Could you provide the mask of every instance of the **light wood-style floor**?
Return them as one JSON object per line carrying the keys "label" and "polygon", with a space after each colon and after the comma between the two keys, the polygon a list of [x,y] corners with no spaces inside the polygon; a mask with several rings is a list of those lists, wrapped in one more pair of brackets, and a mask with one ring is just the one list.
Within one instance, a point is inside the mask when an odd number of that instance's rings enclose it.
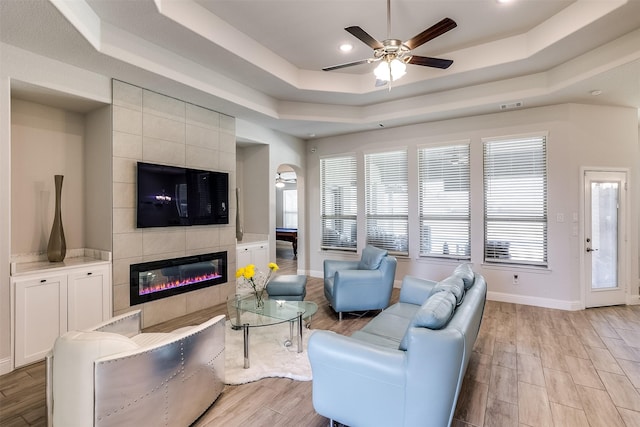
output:
{"label": "light wood-style floor", "polygon": [[[615,426],[640,427],[640,306],[599,308],[572,312],[488,301],[481,328],[460,395],[453,425],[457,427],[480,426],[496,427],[505,426],[611,427]],[[298,382],[286,379],[264,379],[247,385],[227,386],[220,397],[193,426],[328,426],[328,421],[314,412],[311,399],[311,382]],[[0,426],[46,426],[44,363],[36,363],[0,377]],[[313,322],[313,328],[331,330],[348,335],[364,326],[376,313],[359,317],[347,315],[341,323],[326,303],[320,278],[308,278],[307,299],[318,302],[319,308]],[[222,305],[149,328],[155,331],[166,331],[199,322],[226,311]],[[295,273],[295,260],[278,258],[282,273]],[[392,297],[395,303],[400,292],[396,288]]]}

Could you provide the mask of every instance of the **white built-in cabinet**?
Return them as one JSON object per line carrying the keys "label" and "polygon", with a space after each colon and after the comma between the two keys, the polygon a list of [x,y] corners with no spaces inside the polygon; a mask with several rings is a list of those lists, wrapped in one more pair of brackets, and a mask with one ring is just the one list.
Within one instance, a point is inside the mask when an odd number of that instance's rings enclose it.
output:
{"label": "white built-in cabinet", "polygon": [[[14,273],[11,278],[11,287],[13,302],[13,329],[14,368],[43,359],[52,347],[56,338],[68,331],[85,329],[103,322],[111,317],[111,263],[107,261],[92,261],[73,259],[69,262],[53,264],[49,263],[35,263],[30,267]],[[44,268],[37,268],[39,264]]]}
{"label": "white built-in cabinet", "polygon": [[267,241],[259,241],[257,242],[238,244],[237,246],[236,261],[237,268],[243,267],[249,264],[254,264],[258,270],[267,272],[269,261],[269,246]]}

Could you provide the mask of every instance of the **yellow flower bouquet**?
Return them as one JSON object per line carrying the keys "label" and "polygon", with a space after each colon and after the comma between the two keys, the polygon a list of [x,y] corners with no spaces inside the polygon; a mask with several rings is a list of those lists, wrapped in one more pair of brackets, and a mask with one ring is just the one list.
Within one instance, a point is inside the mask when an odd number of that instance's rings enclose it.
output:
{"label": "yellow flower bouquet", "polygon": [[264,293],[267,285],[273,273],[279,269],[278,264],[271,262],[268,265],[268,272],[266,275],[260,271],[256,271],[256,268],[254,264],[248,264],[247,266],[239,268],[236,272],[236,278],[241,280],[241,283],[244,283],[250,286],[255,296],[257,309],[264,306]]}

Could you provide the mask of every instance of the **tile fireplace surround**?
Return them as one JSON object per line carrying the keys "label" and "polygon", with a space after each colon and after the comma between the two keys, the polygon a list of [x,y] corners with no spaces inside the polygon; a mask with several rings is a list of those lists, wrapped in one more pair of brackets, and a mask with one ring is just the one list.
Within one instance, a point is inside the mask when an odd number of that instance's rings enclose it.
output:
{"label": "tile fireplace surround", "polygon": [[[228,254],[227,271],[235,271],[235,224],[180,227],[137,229],[135,222],[136,190],[136,166],[138,161],[225,172],[229,173],[229,189],[236,188],[235,118],[123,82],[114,80],[112,84],[113,96],[113,175],[113,314],[117,315],[131,310],[130,300],[130,265],[165,259],[178,258],[209,253],[224,252]],[[144,328],[224,302],[228,294],[234,292],[228,282],[135,305],[143,310]],[[235,199],[230,197],[230,217],[235,218]]]}

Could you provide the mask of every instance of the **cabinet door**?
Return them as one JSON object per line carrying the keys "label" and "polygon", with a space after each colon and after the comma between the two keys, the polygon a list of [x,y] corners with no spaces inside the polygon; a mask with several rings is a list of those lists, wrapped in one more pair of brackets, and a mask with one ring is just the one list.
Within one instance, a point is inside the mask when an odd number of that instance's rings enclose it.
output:
{"label": "cabinet door", "polygon": [[262,271],[266,273],[268,269],[269,259],[268,244],[261,244],[254,246],[252,252],[253,262],[258,270]]}
{"label": "cabinet door", "polygon": [[252,258],[252,253],[251,248],[247,246],[237,248],[236,256],[236,268],[244,267],[249,264],[253,263]]}
{"label": "cabinet door", "polygon": [[68,330],[78,330],[87,329],[100,323],[109,318],[111,314],[111,298],[110,271],[109,266],[100,266],[91,268],[75,270],[69,274],[68,289],[68,308],[67,312],[68,326]]}
{"label": "cabinet door", "polygon": [[35,278],[14,279],[15,293],[15,345],[14,354],[16,367],[43,359],[52,347],[56,338],[67,330],[67,275],[51,275]]}
{"label": "cabinet door", "polygon": [[268,268],[269,258],[268,243],[257,243],[244,246],[238,247],[236,253],[236,264],[237,268],[243,267],[249,264],[254,264],[258,270],[265,272]]}

